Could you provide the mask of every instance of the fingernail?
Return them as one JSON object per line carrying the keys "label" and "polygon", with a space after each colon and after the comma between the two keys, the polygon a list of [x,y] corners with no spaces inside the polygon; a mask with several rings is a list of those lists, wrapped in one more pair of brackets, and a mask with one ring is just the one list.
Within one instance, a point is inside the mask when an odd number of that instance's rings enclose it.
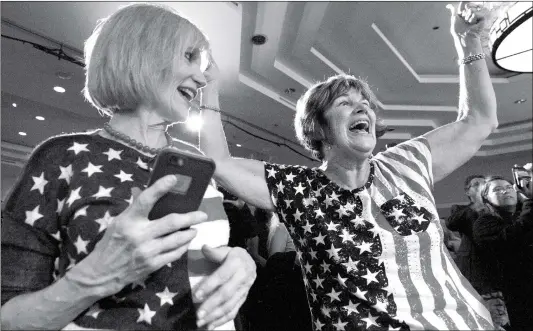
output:
{"label": "fingernail", "polygon": [[201,300],[203,299],[203,295],[204,295],[203,291],[198,291],[196,294],[197,299]]}
{"label": "fingernail", "polygon": [[201,320],[205,315],[205,311],[203,310],[199,310],[197,313],[198,318]]}

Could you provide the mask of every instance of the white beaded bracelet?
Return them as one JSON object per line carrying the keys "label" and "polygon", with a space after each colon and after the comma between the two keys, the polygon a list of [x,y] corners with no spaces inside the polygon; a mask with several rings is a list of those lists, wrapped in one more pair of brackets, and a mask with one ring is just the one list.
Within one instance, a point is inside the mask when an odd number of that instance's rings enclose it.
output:
{"label": "white beaded bracelet", "polygon": [[476,54],[468,56],[459,61],[458,65],[467,64],[479,60],[483,59],[487,56],[483,53],[478,53],[480,54]]}

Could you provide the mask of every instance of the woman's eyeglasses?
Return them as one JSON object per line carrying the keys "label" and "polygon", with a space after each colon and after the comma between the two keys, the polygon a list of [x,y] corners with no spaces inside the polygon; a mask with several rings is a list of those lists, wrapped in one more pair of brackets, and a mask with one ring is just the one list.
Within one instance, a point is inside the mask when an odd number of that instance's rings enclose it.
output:
{"label": "woman's eyeglasses", "polygon": [[507,192],[514,191],[514,187],[511,185],[507,185],[509,186],[501,187],[497,187],[492,190],[492,192],[497,193],[495,194],[501,195]]}

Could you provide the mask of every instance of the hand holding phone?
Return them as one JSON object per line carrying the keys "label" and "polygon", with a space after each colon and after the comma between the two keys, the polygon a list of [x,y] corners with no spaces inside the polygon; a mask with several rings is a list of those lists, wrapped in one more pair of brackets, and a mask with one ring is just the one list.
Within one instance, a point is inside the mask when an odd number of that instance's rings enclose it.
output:
{"label": "hand holding phone", "polygon": [[532,186],[531,182],[532,174],[532,169],[531,162],[522,167],[517,165],[513,165],[512,171],[514,182],[517,189],[519,193],[521,193],[531,200],[532,196]]}
{"label": "hand holding phone", "polygon": [[215,165],[214,161],[202,155],[198,155],[188,152],[181,151],[175,148],[165,148],[157,156],[148,184],[149,186],[163,176],[171,174],[177,176],[177,183],[173,189],[158,200],[153,207],[148,217],[149,220],[158,219],[171,213],[187,213],[198,209],[213,175],[215,170]]}

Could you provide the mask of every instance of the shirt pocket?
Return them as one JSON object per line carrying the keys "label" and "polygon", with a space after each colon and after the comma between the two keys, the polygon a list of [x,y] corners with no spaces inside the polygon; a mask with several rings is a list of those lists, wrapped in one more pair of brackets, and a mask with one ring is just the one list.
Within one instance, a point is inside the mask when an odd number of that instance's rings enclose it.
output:
{"label": "shirt pocket", "polygon": [[404,192],[383,204],[380,209],[385,218],[396,232],[403,236],[407,236],[426,231],[433,217],[429,211],[418,203],[416,203],[414,199]]}

